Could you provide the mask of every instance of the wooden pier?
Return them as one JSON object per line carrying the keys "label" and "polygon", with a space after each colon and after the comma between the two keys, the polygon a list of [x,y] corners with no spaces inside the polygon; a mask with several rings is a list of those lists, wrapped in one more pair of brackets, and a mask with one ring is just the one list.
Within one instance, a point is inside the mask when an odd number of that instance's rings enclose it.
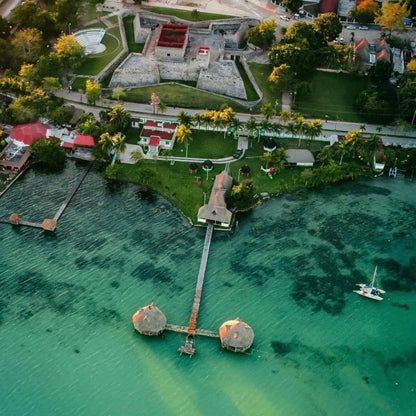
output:
{"label": "wooden pier", "polygon": [[89,163],[71,191],[56,213],[53,219],[46,219],[41,223],[37,223],[21,220],[19,214],[12,214],[12,216],[10,217],[17,216],[15,221],[11,221],[10,219],[0,219],[0,223],[5,223],[15,225],[20,225],[43,229],[43,230],[48,231],[55,231],[57,224],[58,219],[59,219],[71,201],[73,197],[79,188],[81,184],[87,175],[92,165],[93,164]]}
{"label": "wooden pier", "polygon": [[[199,336],[202,336],[214,338],[219,338],[219,333],[216,331],[207,330],[203,329],[196,329],[195,334]],[[188,334],[188,327],[171,324],[167,324],[165,328],[165,330],[182,333]]]}
{"label": "wooden pier", "polygon": [[91,162],[85,169],[83,173],[81,175],[75,186],[65,200],[56,213],[53,219],[57,221],[58,221],[60,217],[63,213],[66,208],[71,201],[73,197],[88,173],[92,165]]}
{"label": "wooden pier", "polygon": [[[183,353],[187,354],[191,356],[197,352],[193,346],[193,341],[196,334],[198,334],[197,325],[197,320],[199,311],[202,292],[208,256],[214,227],[213,228],[213,224],[208,224],[204,244],[198,276],[195,292],[194,300],[193,304],[187,332],[187,336],[186,341],[184,346],[180,347],[178,351],[182,354]],[[212,332],[210,331],[203,331],[206,332]]]}

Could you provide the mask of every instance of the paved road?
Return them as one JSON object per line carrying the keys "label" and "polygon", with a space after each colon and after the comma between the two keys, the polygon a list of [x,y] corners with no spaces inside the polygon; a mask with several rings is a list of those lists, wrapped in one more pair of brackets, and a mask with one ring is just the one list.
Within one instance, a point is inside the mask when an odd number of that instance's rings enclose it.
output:
{"label": "paved road", "polygon": [[[382,138],[385,145],[400,145],[404,147],[416,147],[416,129],[406,131],[390,126],[381,126],[369,124],[365,124],[364,134],[378,133]],[[70,102],[72,101],[78,107],[89,113],[93,113],[96,118],[99,118],[99,112],[104,108],[110,108],[117,104],[113,101],[104,99],[97,102],[95,107],[87,105],[85,96],[79,93],[62,91],[54,93]],[[323,122],[324,135],[328,138],[332,135],[338,134],[342,135],[351,130],[359,130],[364,124],[349,122],[328,120]],[[121,104],[131,113],[133,117],[139,117],[143,115],[148,117],[154,113],[151,105],[128,102]],[[155,118],[175,120],[178,113],[182,110],[192,115],[196,113],[203,113],[205,109],[191,109],[172,107],[168,107],[166,113],[154,115]],[[236,115],[242,122],[246,122],[253,114],[239,113]],[[262,115],[254,115],[260,122]],[[279,121],[277,117],[272,121]]]}
{"label": "paved road", "polygon": [[11,10],[18,6],[22,1],[23,0],[7,0],[0,8],[0,15],[5,18],[8,18],[10,14]]}

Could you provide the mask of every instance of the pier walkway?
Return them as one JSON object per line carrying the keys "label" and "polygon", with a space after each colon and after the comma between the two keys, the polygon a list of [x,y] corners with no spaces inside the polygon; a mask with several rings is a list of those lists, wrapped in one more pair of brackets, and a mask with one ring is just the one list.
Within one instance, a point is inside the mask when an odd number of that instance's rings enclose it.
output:
{"label": "pier walkway", "polygon": [[[193,345],[193,339],[196,334],[200,335],[213,336],[213,331],[197,330],[197,320],[199,311],[202,292],[207,262],[214,226],[210,223],[207,227],[203,250],[195,292],[194,300],[188,327],[186,331],[188,335],[184,346],[180,347],[178,351],[192,356],[196,351]],[[176,326],[174,327],[178,328],[180,327]]]}
{"label": "pier walkway", "polygon": [[[26,221],[20,219],[20,214],[12,214],[9,219],[0,219],[0,223],[3,223],[15,225],[20,225],[43,229],[46,231],[55,231],[58,221],[61,216],[71,201],[73,197],[79,188],[81,184],[87,175],[93,163],[89,163],[78,179],[75,185],[52,219],[46,219],[41,223],[37,223]],[[15,221],[10,219],[15,215]]]}

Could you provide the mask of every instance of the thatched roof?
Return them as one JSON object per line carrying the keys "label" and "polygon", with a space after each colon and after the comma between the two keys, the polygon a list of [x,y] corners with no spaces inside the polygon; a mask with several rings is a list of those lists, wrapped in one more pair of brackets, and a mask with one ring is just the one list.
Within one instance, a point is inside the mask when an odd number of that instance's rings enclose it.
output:
{"label": "thatched roof", "polygon": [[254,333],[252,329],[249,325],[242,321],[238,317],[234,320],[227,321],[220,326],[219,333],[220,337],[222,346],[228,349],[235,351],[239,351],[243,352],[250,348],[253,342],[254,338]]}
{"label": "thatched roof", "polygon": [[251,168],[247,165],[243,165],[240,169],[242,173],[249,173],[251,170]]}
{"label": "thatched roof", "polygon": [[44,219],[42,223],[42,228],[46,231],[55,231],[57,226],[57,221],[54,219]]}
{"label": "thatched roof", "polygon": [[13,224],[19,224],[21,216],[20,214],[14,213],[12,214],[11,214],[9,218],[9,222]]}
{"label": "thatched roof", "polygon": [[165,316],[161,310],[152,303],[150,305],[140,308],[133,316],[133,323],[136,330],[141,333],[147,335],[156,335],[160,334],[164,330],[166,326],[167,320]]}
{"label": "thatched roof", "polygon": [[215,181],[213,186],[208,204],[201,207],[198,212],[198,218],[208,221],[221,222],[219,223],[229,224],[233,214],[226,208],[225,195],[231,190],[233,178],[228,175],[225,170],[216,176]]}

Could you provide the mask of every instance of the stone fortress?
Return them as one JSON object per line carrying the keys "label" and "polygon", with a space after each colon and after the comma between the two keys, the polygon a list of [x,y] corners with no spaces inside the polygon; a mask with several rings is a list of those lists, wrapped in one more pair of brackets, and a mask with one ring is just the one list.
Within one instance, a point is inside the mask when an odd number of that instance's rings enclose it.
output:
{"label": "stone fortress", "polygon": [[155,85],[162,81],[189,81],[196,82],[196,87],[203,90],[244,100],[247,99],[244,83],[235,64],[235,57],[242,55],[243,49],[245,32],[250,26],[260,24],[258,20],[250,18],[239,18],[210,22],[173,22],[172,18],[145,12],[137,13],[134,20],[135,43],[144,43],[143,53],[130,53],[114,72],[110,84],[110,88],[121,87],[126,88]]}

